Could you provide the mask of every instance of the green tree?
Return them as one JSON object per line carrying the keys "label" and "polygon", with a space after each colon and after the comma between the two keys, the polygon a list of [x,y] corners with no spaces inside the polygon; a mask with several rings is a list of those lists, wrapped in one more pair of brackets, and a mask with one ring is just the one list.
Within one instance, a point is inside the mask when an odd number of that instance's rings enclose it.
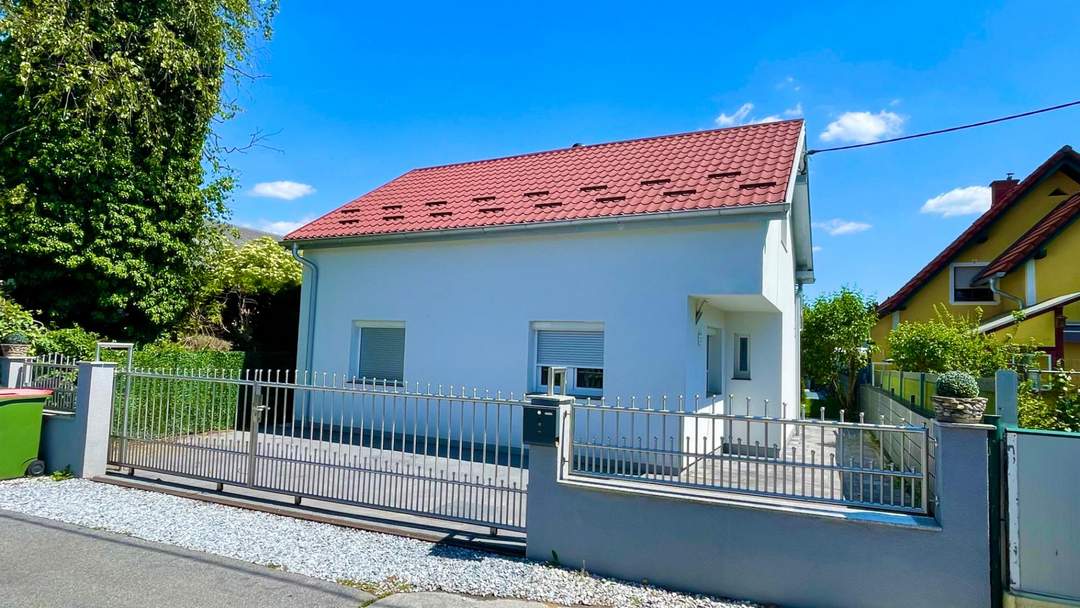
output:
{"label": "green tree", "polygon": [[845,287],[835,292],[821,296],[804,307],[802,337],[802,370],[814,386],[830,386],[842,407],[850,409],[855,403],[857,373],[869,363],[874,347],[870,339],[870,331],[877,320],[876,303],[858,291]]}
{"label": "green tree", "polygon": [[0,267],[12,281],[14,297],[28,307],[45,311],[45,321],[53,325],[76,324],[114,336],[152,339],[186,314],[201,276],[199,257],[214,220],[225,216],[225,197],[234,184],[222,157],[227,151],[213,135],[212,121],[229,117],[236,109],[221,99],[228,73],[241,74],[255,36],[270,36],[269,24],[277,8],[273,0],[0,0],[0,218]]}
{"label": "green tree", "polygon": [[927,321],[904,321],[891,330],[888,338],[890,355],[897,368],[904,371],[939,373],[951,371],[963,371],[978,377],[990,377],[998,369],[1009,367],[1014,355],[1022,350],[1020,346],[1012,342],[1011,336],[1001,340],[978,331],[982,312],[978,307],[972,317],[952,315],[946,308],[935,306],[936,317]]}
{"label": "green tree", "polygon": [[[237,247],[224,233],[218,233],[208,240],[205,259],[201,263],[201,270],[205,276],[201,289],[196,297],[196,303],[182,329],[182,333],[201,335],[227,334],[233,336],[249,334],[252,317],[255,312],[255,296],[276,294],[286,289],[298,287],[302,279],[302,267],[284,247],[270,237],[260,237]],[[223,316],[225,306],[232,306],[236,317],[235,326],[226,326]]]}

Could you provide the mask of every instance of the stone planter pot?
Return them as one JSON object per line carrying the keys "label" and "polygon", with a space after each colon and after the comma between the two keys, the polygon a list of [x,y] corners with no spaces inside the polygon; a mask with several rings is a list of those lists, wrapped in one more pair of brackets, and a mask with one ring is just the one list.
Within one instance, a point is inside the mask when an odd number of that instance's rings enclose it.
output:
{"label": "stone planter pot", "polygon": [[933,396],[935,415],[936,419],[943,422],[968,423],[981,423],[987,404],[987,399],[982,397],[962,398],[938,396]]}
{"label": "stone planter pot", "polygon": [[23,357],[28,355],[30,346],[29,344],[0,344],[0,350],[3,356],[14,357]]}

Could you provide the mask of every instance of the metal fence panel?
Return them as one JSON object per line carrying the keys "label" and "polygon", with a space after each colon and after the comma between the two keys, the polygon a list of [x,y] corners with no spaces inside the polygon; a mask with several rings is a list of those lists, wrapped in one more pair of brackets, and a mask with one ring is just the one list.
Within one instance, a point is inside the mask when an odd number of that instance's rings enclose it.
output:
{"label": "metal fence panel", "polygon": [[44,409],[68,413],[74,413],[76,408],[76,402],[78,370],[76,359],[55,353],[38,356],[32,359],[23,376],[17,380],[17,386],[27,388],[50,389],[53,393],[46,402]]}
{"label": "metal fence panel", "polygon": [[1011,590],[1080,602],[1080,519],[1077,515],[1080,502],[1080,434],[1033,431],[1022,429],[1011,429],[1006,433],[1007,451],[1008,522],[1009,536],[1009,581]]}
{"label": "metal fence panel", "polygon": [[[571,475],[625,480],[650,484],[744,493],[916,513],[929,513],[929,490],[926,463],[933,459],[925,452],[934,448],[925,426],[784,418],[724,412],[724,404],[696,406],[691,410],[623,407],[602,402],[575,403],[564,420],[571,443],[569,459]],[[883,446],[893,441],[921,448],[917,458],[904,457],[910,451],[901,449],[897,460],[886,454]],[[767,403],[759,411],[769,412]]]}
{"label": "metal fence panel", "polygon": [[136,369],[117,382],[118,392],[126,396],[127,407],[115,407],[110,452],[111,464],[345,504],[352,504],[510,530],[524,530],[527,483],[527,455],[519,437],[524,401],[510,397],[480,395],[453,388],[428,390],[333,376],[300,376],[290,371],[251,371],[232,376],[210,372],[159,372]]}

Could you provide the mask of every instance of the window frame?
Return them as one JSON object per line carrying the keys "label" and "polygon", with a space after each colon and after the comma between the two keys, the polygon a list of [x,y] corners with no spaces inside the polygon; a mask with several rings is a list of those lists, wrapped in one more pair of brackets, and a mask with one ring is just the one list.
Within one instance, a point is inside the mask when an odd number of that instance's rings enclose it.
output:
{"label": "window frame", "polygon": [[974,267],[983,268],[989,264],[986,262],[957,262],[949,265],[949,304],[959,306],[970,305],[975,306],[1000,305],[1000,298],[995,292],[991,301],[957,301],[955,297],[956,293],[955,270],[958,268],[970,268]]}
{"label": "window frame", "polygon": [[539,342],[538,337],[540,331],[560,331],[599,332],[605,340],[605,351],[606,347],[605,329],[603,322],[571,321],[535,321],[530,323],[530,353],[529,358],[531,363],[530,386],[534,388],[534,392],[547,393],[548,385],[542,382],[543,368],[557,366],[566,367],[567,394],[574,397],[591,398],[603,398],[603,388],[598,389],[579,386],[577,382],[578,370],[599,370],[601,374],[601,384],[606,373],[606,364],[599,367],[582,367],[566,364],[539,364],[538,359]]}
{"label": "window frame", "polygon": [[349,361],[352,378],[347,381],[351,384],[370,386],[375,388],[384,386],[391,387],[404,387],[406,374],[405,370],[407,343],[407,335],[403,335],[402,360],[402,376],[401,380],[379,379],[369,379],[366,383],[360,373],[360,362],[362,330],[366,328],[377,329],[381,328],[390,329],[401,329],[406,332],[406,321],[370,320],[353,320],[350,340]]}
{"label": "window frame", "polygon": [[[752,368],[751,364],[752,358],[752,346],[751,335],[744,333],[733,333],[733,354],[732,358],[733,364],[732,380],[752,380],[751,376]],[[746,340],[746,356],[744,361],[741,355],[741,341]],[[741,369],[741,363],[745,363],[745,371]]]}

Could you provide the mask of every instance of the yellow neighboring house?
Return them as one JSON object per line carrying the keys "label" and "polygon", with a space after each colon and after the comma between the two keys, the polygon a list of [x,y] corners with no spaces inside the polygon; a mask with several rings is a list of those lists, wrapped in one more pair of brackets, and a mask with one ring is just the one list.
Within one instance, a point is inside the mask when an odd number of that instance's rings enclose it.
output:
{"label": "yellow neighboring house", "polygon": [[[1080,222],[1074,221],[1080,217],[1080,155],[1066,145],[1023,180],[998,180],[991,183],[991,207],[907,283],[878,307],[879,320],[871,335],[882,349],[877,358],[888,358],[887,335],[901,321],[934,319],[936,305],[962,317],[973,314],[978,306],[983,312],[981,330],[1002,336],[1015,332],[1016,338],[1025,342],[1032,338],[1057,361],[1064,359],[1067,367],[1080,368]],[[1013,312],[1022,311],[1024,320],[1016,324]]]}

